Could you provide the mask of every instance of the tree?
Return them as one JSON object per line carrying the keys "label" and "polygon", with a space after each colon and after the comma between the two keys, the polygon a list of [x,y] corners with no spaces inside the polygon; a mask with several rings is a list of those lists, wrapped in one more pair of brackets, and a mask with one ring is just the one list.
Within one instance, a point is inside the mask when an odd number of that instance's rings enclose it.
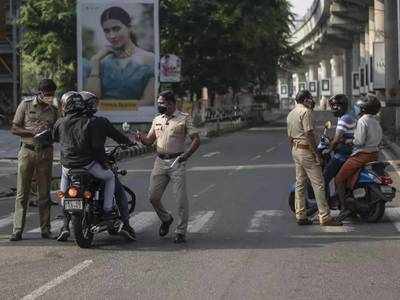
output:
{"label": "tree", "polygon": [[21,47],[23,52],[24,78],[25,78],[24,87],[28,89],[36,88],[35,83],[32,79],[35,77],[49,77],[53,79],[61,90],[76,89],[76,12],[75,14],[76,1],[72,0],[26,0],[21,9],[21,17],[18,24],[23,27],[24,31]]}
{"label": "tree", "polygon": [[236,91],[242,87],[250,85],[262,90],[275,83],[279,65],[290,61],[294,61],[296,56],[289,44],[290,28],[292,21],[288,0],[221,0],[217,1],[207,0],[166,0],[161,2],[161,49],[162,53],[172,52],[182,57],[183,63],[183,75],[184,81],[181,87],[196,91],[202,86],[207,86],[212,90],[225,90],[230,86]]}

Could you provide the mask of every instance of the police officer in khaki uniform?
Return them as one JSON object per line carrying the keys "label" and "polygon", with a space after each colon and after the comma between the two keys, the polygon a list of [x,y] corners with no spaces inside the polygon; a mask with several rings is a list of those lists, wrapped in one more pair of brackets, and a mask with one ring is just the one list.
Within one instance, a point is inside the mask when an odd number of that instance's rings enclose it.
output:
{"label": "police officer in khaki uniform", "polygon": [[289,144],[292,150],[292,154],[296,168],[295,201],[296,217],[298,225],[311,225],[312,221],[307,218],[305,196],[305,184],[308,177],[311,182],[317,202],[319,213],[319,221],[322,226],[339,226],[343,224],[337,221],[331,217],[329,207],[326,198],[324,180],[321,167],[322,159],[317,150],[314,133],[314,123],[312,113],[314,105],[313,97],[309,91],[305,90],[298,93],[296,100],[297,103],[295,107],[289,114],[287,118],[287,124]]}
{"label": "police officer in khaki uniform", "polygon": [[44,238],[51,238],[50,225],[50,207],[49,198],[53,157],[53,149],[50,138],[50,133],[46,139],[46,135],[37,135],[52,128],[58,117],[58,109],[52,105],[56,89],[55,83],[52,80],[46,79],[40,82],[39,87],[39,95],[26,99],[20,103],[15,114],[11,131],[12,133],[21,137],[21,146],[18,157],[17,192],[15,205],[14,224],[13,232],[10,238],[11,241],[17,241],[22,239],[22,233],[24,228],[28,203],[33,175],[35,174],[37,183],[38,201],[40,220],[41,236]]}
{"label": "police officer in khaki uniform", "polygon": [[[175,243],[184,243],[188,224],[188,201],[186,187],[185,169],[186,161],[200,146],[200,140],[198,132],[194,129],[189,115],[176,110],[176,100],[172,91],[165,91],[160,94],[157,103],[160,115],[153,120],[152,127],[147,135],[139,134],[135,137],[145,145],[150,145],[156,142],[157,146],[157,156],[151,176],[149,189],[150,201],[162,222],[159,231],[159,235],[163,237],[168,234],[169,228],[173,221],[173,218],[170,213],[166,211],[161,202],[162,196],[170,180],[173,185],[173,191],[177,199],[179,219],[174,240]],[[191,138],[192,142],[188,150],[185,151],[184,143],[187,136]]]}

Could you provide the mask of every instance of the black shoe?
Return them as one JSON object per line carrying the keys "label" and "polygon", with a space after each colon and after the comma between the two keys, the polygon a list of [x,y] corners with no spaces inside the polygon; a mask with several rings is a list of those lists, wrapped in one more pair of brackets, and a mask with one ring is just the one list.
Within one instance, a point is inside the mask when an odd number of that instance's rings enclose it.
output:
{"label": "black shoe", "polygon": [[168,234],[170,225],[173,223],[173,219],[171,215],[171,219],[169,221],[165,222],[162,223],[159,229],[159,235],[162,237],[166,236]]}
{"label": "black shoe", "polygon": [[344,209],[344,211],[343,209],[335,219],[336,221],[341,222],[345,220],[345,219],[351,215],[352,215],[352,212],[350,210],[346,209]]}
{"label": "black shoe", "polygon": [[68,228],[62,227],[64,228],[61,228],[60,232],[57,238],[57,242],[58,241],[62,242],[67,241],[70,236],[70,230]]}
{"label": "black shoe", "polygon": [[186,243],[186,239],[184,234],[176,234],[175,238],[174,239],[174,243],[178,244],[185,243]]}
{"label": "black shoe", "polygon": [[41,233],[41,237],[44,239],[51,239],[53,238],[52,235],[50,231],[45,231]]}
{"label": "black shoe", "polygon": [[124,224],[121,228],[119,232],[122,235],[129,240],[134,241],[136,241],[136,237],[134,229],[128,224]]}
{"label": "black shoe", "polygon": [[11,241],[18,241],[22,240],[22,233],[21,231],[17,231],[17,232],[12,233],[9,239]]}
{"label": "black shoe", "polygon": [[297,220],[297,224],[300,226],[309,225],[313,225],[313,221],[310,220],[306,218],[307,219],[301,219]]}

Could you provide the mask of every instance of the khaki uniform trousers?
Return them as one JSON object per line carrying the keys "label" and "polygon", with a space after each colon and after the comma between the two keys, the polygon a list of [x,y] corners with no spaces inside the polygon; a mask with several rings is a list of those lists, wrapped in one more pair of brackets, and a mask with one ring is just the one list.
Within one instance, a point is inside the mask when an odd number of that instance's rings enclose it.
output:
{"label": "khaki uniform trousers", "polygon": [[171,181],[173,192],[178,204],[178,224],[175,233],[186,234],[188,223],[188,212],[189,208],[186,187],[186,162],[178,163],[172,168],[170,167],[175,159],[161,159],[157,157],[150,177],[149,198],[157,214],[162,222],[167,222],[171,220],[172,216],[164,207],[161,202],[161,199],[169,182]]}
{"label": "khaki uniform trousers", "polygon": [[306,210],[305,189],[305,185],[308,177],[311,183],[316,199],[319,212],[319,219],[320,223],[324,222],[330,219],[330,212],[326,197],[324,184],[324,180],[321,167],[316,162],[314,155],[310,150],[300,149],[295,146],[292,149],[292,155],[295,163],[296,173],[295,196],[295,201],[296,217],[298,220],[307,218]]}
{"label": "khaki uniform trousers", "polygon": [[46,232],[50,231],[50,209],[49,196],[52,172],[53,154],[53,147],[49,147],[43,150],[33,151],[22,146],[18,155],[17,191],[15,205],[14,224],[13,232],[22,231],[24,230],[28,202],[30,194],[33,175],[35,172],[35,177],[37,184],[38,204],[40,220],[40,227],[42,232]]}

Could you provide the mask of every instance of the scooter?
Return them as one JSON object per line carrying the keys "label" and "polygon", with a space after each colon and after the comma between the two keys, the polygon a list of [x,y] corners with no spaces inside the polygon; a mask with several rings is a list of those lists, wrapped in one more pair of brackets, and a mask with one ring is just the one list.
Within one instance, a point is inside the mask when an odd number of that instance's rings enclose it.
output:
{"label": "scooter", "polygon": [[[353,216],[358,216],[363,222],[379,222],[384,215],[386,203],[392,201],[396,194],[396,189],[392,186],[393,182],[390,176],[385,170],[389,164],[384,162],[375,161],[368,164],[360,171],[354,188],[346,191],[346,203]],[[329,121],[325,123],[323,134],[322,134],[317,148],[324,161],[323,165],[326,166],[333,155],[329,150],[330,140],[327,134],[327,130],[331,128],[333,124]],[[318,210],[317,205],[311,183],[307,180],[305,193],[306,201],[307,216],[312,217]],[[334,191],[327,191],[327,197],[328,203],[331,209],[337,208],[340,209],[340,205],[335,205],[336,201],[336,196]],[[288,201],[291,211],[295,214],[295,184],[291,187]],[[347,157],[341,157],[345,160]]]}

